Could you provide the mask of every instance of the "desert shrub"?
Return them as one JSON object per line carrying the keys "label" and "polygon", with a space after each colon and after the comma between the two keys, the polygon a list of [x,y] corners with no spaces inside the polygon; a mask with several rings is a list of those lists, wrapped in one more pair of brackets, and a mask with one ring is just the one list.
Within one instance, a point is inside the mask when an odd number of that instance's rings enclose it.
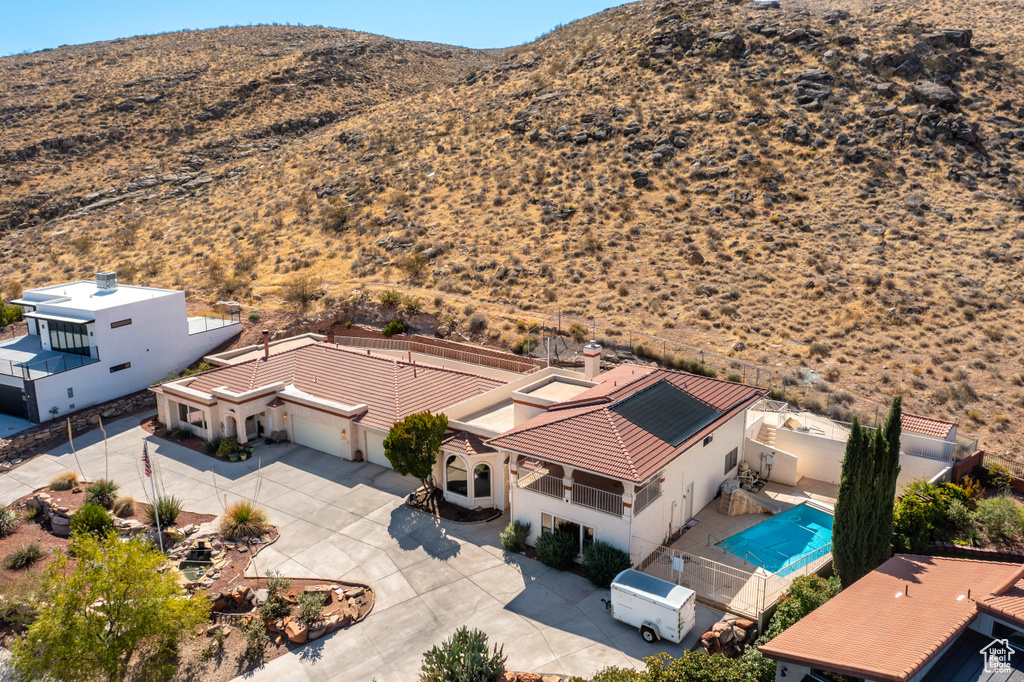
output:
{"label": "desert shrub", "polygon": [[41,546],[37,543],[27,543],[7,554],[3,559],[2,564],[5,569],[10,570],[19,570],[27,567],[33,564],[43,556],[43,551]]}
{"label": "desert shrub", "polygon": [[481,313],[477,312],[470,315],[467,323],[469,332],[475,334],[483,332],[487,328],[488,324],[487,318]]}
{"label": "desert shrub", "polygon": [[1020,530],[1017,506],[1009,496],[998,496],[979,501],[976,518],[979,530],[991,543],[1001,543],[1019,536]]}
{"label": "desert shrub", "polygon": [[275,620],[288,614],[290,607],[283,593],[291,584],[291,580],[287,579],[278,571],[271,570],[267,572],[267,601],[259,607],[259,612],[262,618]]}
{"label": "desert shrub", "polygon": [[975,515],[965,503],[959,500],[951,500],[948,510],[948,519],[950,527],[959,535],[961,539],[972,546],[976,546],[981,544],[981,538],[975,520]]}
{"label": "desert shrub", "polygon": [[815,342],[810,344],[808,353],[809,357],[823,357],[828,355],[831,349],[829,345],[819,342]]}
{"label": "desert shrub", "polygon": [[960,484],[960,486],[964,491],[968,499],[975,503],[984,496],[984,486],[977,480],[971,476],[968,475],[963,478]]}
{"label": "desert shrub", "polygon": [[220,446],[223,438],[215,438],[203,441],[204,452],[209,455],[215,455],[219,453]]}
{"label": "desert shrub", "polygon": [[489,648],[487,635],[479,630],[468,630],[464,625],[449,638],[425,653],[420,675],[421,682],[494,682],[504,673],[506,657],[503,653],[503,647],[494,644],[493,650]]}
{"label": "desert shrub", "polygon": [[582,562],[583,574],[596,586],[607,589],[616,575],[631,566],[630,558],[627,553],[603,541],[595,541],[585,548]]}
{"label": "desert shrub", "polygon": [[254,311],[248,314],[248,319],[253,322],[258,322],[261,318],[261,313]]}
{"label": "desert shrub", "polygon": [[987,481],[990,486],[1004,491],[1009,490],[1012,485],[1013,477],[1005,467],[995,462],[984,467],[986,474]]}
{"label": "desert shrub", "polygon": [[107,512],[102,506],[92,503],[87,503],[70,517],[70,531],[72,535],[92,534],[101,537],[107,534],[113,527],[113,521]]}
{"label": "desert shrub", "polygon": [[259,536],[266,532],[268,525],[266,513],[262,508],[249,501],[236,501],[229,505],[221,521],[221,533],[225,539],[234,540],[245,537]]}
{"label": "desert shrub", "polygon": [[305,625],[311,626],[321,620],[322,609],[327,597],[326,593],[308,592],[304,592],[297,597],[297,604],[299,612],[299,618]]}
{"label": "desert shrub", "polygon": [[512,349],[514,353],[522,355],[528,354],[534,350],[538,346],[539,340],[537,336],[524,336],[516,340]]}
{"label": "desert shrub", "polygon": [[402,304],[401,303],[402,308],[407,314],[414,315],[419,314],[422,310],[422,303],[418,297],[410,296],[403,297]]}
{"label": "desert shrub", "polygon": [[839,593],[841,585],[837,576],[826,579],[816,575],[809,575],[796,578],[780,599],[775,612],[764,634],[765,640],[770,640],[792,625],[800,619]]}
{"label": "desert shrub", "polygon": [[905,486],[902,498],[898,500],[894,507],[894,527],[893,544],[896,551],[919,553],[926,551],[930,541],[951,533],[962,533],[950,517],[950,508],[954,502],[961,503],[969,513],[974,504],[963,487],[947,482],[934,484],[922,479],[916,479]]}
{"label": "desert shrub", "polygon": [[801,408],[807,411],[820,414],[824,411],[824,407],[820,400],[813,396],[805,396],[800,401]]}
{"label": "desert shrub", "polygon": [[391,338],[397,335],[404,334],[406,330],[405,324],[398,320],[393,320],[384,327],[381,334],[386,338]]}
{"label": "desert shrub", "polygon": [[220,456],[227,457],[237,452],[239,448],[237,438],[234,436],[229,436],[221,439],[218,449],[218,453]]}
{"label": "desert shrub", "polygon": [[55,476],[50,480],[49,487],[51,491],[62,491],[71,490],[79,484],[79,478],[77,472],[69,470]]}
{"label": "desert shrub", "polygon": [[112,505],[117,496],[119,485],[113,481],[105,479],[101,479],[86,486],[84,500],[86,505],[98,505],[108,510]]}
{"label": "desert shrub", "polygon": [[743,378],[741,374],[736,372],[731,372],[726,375],[726,380],[731,382],[735,382],[737,383],[742,382]]}
{"label": "desert shrub", "polygon": [[500,534],[500,539],[503,546],[506,550],[513,552],[519,552],[524,551],[531,527],[531,523],[518,520],[513,520]]}
{"label": "desert shrub", "polygon": [[581,323],[573,323],[569,329],[569,335],[578,342],[582,343],[587,338],[587,330]]}
{"label": "desert shrub", "polygon": [[183,503],[173,495],[169,496],[163,495],[157,497],[155,505],[150,505],[146,507],[145,515],[148,522],[155,525],[159,516],[159,524],[162,529],[174,524],[182,509]]}
{"label": "desert shrub", "polygon": [[400,304],[402,297],[399,291],[391,289],[383,290],[379,295],[379,301],[384,308],[395,308]]}
{"label": "desert shrub", "polygon": [[239,627],[243,638],[246,644],[245,657],[250,660],[256,660],[262,657],[266,648],[270,641],[264,622],[261,618],[252,617],[242,623]]}
{"label": "desert shrub", "polygon": [[20,518],[17,512],[11,508],[4,508],[0,510],[0,537],[4,537],[10,534],[16,529],[20,522]]}
{"label": "desert shrub", "polygon": [[130,517],[134,515],[135,511],[135,501],[133,497],[124,495],[116,497],[111,508],[114,514],[120,517]]}
{"label": "desert shrub", "polygon": [[578,552],[577,539],[564,531],[556,531],[549,533],[543,534],[535,541],[535,549],[540,560],[547,566],[561,570],[566,570],[572,565]]}

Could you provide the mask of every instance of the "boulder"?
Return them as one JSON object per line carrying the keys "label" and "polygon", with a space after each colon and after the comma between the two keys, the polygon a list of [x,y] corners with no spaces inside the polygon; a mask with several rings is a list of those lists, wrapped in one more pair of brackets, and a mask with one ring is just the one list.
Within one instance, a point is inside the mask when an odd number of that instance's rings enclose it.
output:
{"label": "boulder", "polygon": [[922,101],[949,109],[954,108],[959,100],[959,96],[950,88],[931,81],[919,81],[911,86],[911,92],[918,100]]}
{"label": "boulder", "polygon": [[307,640],[308,634],[308,627],[296,621],[290,621],[285,627],[285,634],[291,642],[299,644],[303,643]]}

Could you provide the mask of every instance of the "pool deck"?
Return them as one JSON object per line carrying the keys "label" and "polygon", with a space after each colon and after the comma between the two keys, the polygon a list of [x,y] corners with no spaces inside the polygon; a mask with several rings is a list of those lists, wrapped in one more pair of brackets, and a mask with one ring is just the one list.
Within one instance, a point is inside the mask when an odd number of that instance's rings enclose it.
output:
{"label": "pool deck", "polygon": [[[771,575],[758,565],[750,563],[715,545],[719,542],[770,518],[768,514],[762,513],[731,516],[719,512],[720,498],[716,499],[693,517],[698,522],[670,545],[671,549],[718,563],[736,570],[735,575],[766,576]],[[838,485],[807,478],[803,478],[793,487],[771,482],[754,497],[764,498],[780,509],[780,513],[811,500],[827,507],[834,507]],[[755,603],[760,581],[740,579],[729,578],[729,585],[717,584],[704,590],[699,585],[690,585],[700,593],[705,591],[722,597],[713,600],[727,609],[740,613],[747,611],[739,605]],[[781,579],[787,584],[802,573],[796,572],[789,576],[779,576],[772,580]]]}

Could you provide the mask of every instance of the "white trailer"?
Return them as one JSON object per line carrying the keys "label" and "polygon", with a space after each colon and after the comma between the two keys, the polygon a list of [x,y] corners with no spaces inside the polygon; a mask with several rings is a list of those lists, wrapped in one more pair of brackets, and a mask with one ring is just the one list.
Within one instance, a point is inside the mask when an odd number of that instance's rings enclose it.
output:
{"label": "white trailer", "polygon": [[626,569],[617,575],[611,585],[611,598],[609,603],[612,616],[616,619],[638,628],[641,635],[648,643],[664,639],[678,644],[694,626],[696,617],[695,606],[695,591],[631,569]]}

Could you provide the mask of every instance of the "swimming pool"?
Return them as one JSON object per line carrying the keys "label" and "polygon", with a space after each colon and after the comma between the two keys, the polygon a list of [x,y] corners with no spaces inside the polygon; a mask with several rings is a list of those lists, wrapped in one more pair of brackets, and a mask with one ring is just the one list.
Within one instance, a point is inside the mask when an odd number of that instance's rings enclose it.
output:
{"label": "swimming pool", "polygon": [[833,515],[804,503],[719,542],[717,546],[749,562],[762,567],[770,573],[788,574],[803,565],[802,558],[831,543],[832,539]]}

